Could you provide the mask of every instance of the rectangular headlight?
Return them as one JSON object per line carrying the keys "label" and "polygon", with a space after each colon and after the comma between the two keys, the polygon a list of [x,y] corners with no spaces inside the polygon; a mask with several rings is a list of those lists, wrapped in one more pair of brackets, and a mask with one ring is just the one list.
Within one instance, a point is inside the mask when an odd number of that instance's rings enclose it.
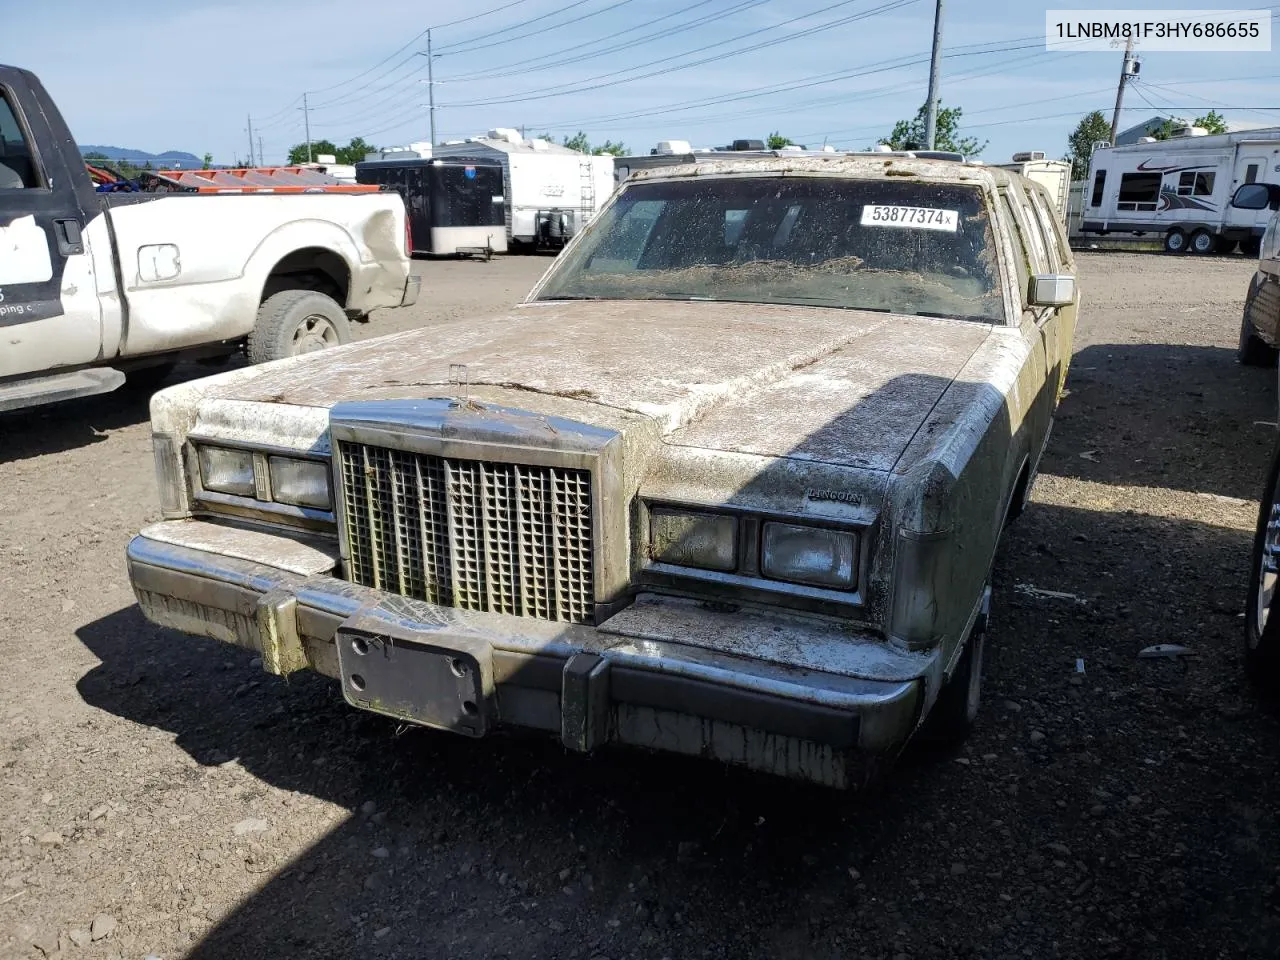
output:
{"label": "rectangular headlight", "polygon": [[332,510],[332,498],[330,490],[330,471],[327,463],[276,456],[270,456],[269,468],[272,495],[274,502],[322,510]]}
{"label": "rectangular headlight", "polygon": [[857,535],[849,532],[778,522],[768,522],[763,525],[762,556],[762,571],[770,578],[808,585],[848,590],[854,587],[856,580]]}
{"label": "rectangular headlight", "polygon": [[202,484],[205,490],[245,497],[254,498],[256,494],[252,451],[210,446],[198,446],[198,453]]}
{"label": "rectangular headlight", "polygon": [[737,565],[737,520],[734,516],[656,508],[650,511],[650,555],[656,561],[682,566],[724,571],[733,571]]}

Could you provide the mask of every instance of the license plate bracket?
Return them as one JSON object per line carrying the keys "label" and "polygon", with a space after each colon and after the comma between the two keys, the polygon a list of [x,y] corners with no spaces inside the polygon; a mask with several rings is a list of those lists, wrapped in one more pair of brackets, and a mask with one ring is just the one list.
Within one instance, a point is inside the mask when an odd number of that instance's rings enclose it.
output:
{"label": "license plate bracket", "polygon": [[494,688],[491,650],[487,642],[463,636],[453,636],[441,629],[420,630],[373,615],[357,614],[340,625],[335,636],[343,695],[350,705],[409,722],[477,738],[486,734],[493,716]]}

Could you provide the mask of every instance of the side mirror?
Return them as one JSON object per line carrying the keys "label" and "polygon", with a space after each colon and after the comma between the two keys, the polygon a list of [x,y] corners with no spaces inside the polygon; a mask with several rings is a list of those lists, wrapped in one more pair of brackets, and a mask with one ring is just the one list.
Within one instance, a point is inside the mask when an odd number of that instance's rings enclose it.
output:
{"label": "side mirror", "polygon": [[1061,307],[1070,305],[1075,300],[1075,279],[1072,275],[1056,274],[1033,275],[1030,283],[1029,302],[1030,306]]}
{"label": "side mirror", "polygon": [[1240,185],[1234,194],[1231,203],[1233,207],[1250,210],[1261,210],[1267,208],[1274,210],[1280,210],[1280,185],[1259,182]]}

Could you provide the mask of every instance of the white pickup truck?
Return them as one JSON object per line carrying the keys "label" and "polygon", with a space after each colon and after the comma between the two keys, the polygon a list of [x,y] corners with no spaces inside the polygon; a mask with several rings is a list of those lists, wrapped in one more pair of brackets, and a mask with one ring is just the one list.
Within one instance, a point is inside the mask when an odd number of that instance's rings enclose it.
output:
{"label": "white pickup truck", "polygon": [[218,195],[97,191],[64,120],[38,79],[26,70],[0,65],[0,411],[110,391],[124,384],[126,375],[154,383],[179,359],[225,357],[244,349],[253,363],[282,358],[350,340],[349,321],[365,319],[373,308],[407,305],[416,301],[419,279],[411,275],[405,210],[398,194]]}

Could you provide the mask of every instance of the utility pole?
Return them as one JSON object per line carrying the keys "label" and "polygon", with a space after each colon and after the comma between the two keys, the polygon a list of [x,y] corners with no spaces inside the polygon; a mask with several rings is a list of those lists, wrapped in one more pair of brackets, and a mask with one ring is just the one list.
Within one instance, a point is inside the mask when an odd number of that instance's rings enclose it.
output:
{"label": "utility pole", "polygon": [[929,150],[935,150],[938,107],[938,91],[942,36],[943,0],[936,0],[935,22],[926,110],[926,145]]}
{"label": "utility pole", "polygon": [[251,115],[247,117],[248,123],[249,153],[249,166],[254,167],[254,137],[252,125],[252,119]]}
{"label": "utility pole", "polygon": [[1130,65],[1133,58],[1133,40],[1131,36],[1127,39],[1118,86],[1110,134],[1110,145],[1115,146],[1124,92],[1127,80],[1132,75]]}
{"label": "utility pole", "polygon": [[427,32],[428,83],[429,97],[430,135],[433,148],[436,142],[436,128],[435,113],[433,67],[432,42],[432,32],[430,27]]}
{"label": "utility pole", "polygon": [[305,92],[303,95],[303,106],[305,131],[307,154],[307,162],[311,164],[312,160],[311,139],[309,125],[309,115],[308,96]]}
{"label": "utility pole", "polygon": [[258,164],[264,166],[265,166],[262,137],[259,134],[258,139]]}

